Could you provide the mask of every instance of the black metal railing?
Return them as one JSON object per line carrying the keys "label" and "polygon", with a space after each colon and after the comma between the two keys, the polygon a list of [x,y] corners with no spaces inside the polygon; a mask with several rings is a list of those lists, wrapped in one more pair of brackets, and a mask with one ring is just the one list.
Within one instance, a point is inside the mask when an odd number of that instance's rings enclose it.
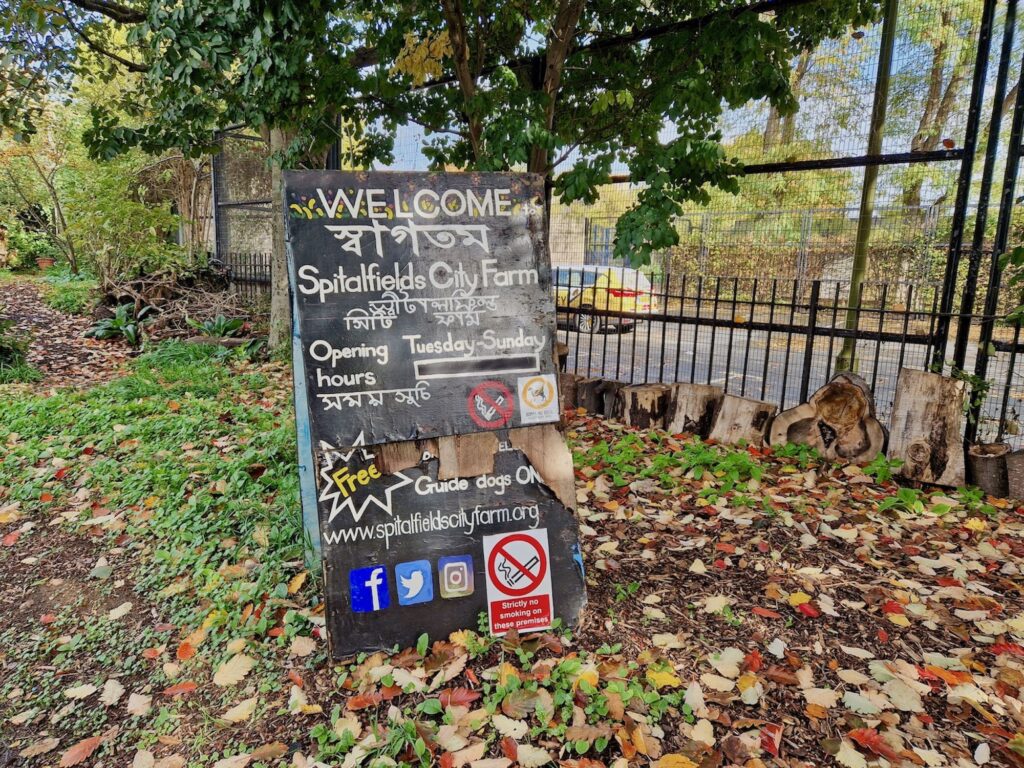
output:
{"label": "black metal railing", "polygon": [[[628,383],[683,382],[718,385],[731,394],[765,400],[787,409],[803,401],[836,372],[841,352],[852,353],[854,370],[871,386],[883,424],[891,409],[900,368],[928,369],[935,349],[941,348],[939,303],[941,286],[936,283],[864,283],[858,305],[850,307],[845,283],[814,280],[679,275],[652,281],[633,269],[573,266],[552,269],[559,339],[568,346],[567,370],[585,376],[603,377]],[[978,434],[987,438],[1016,436],[1018,417],[1024,413],[1024,391],[1013,370],[1021,350],[1019,328],[997,324],[997,340],[988,351],[994,374],[978,420]],[[963,322],[976,329],[987,317],[955,314],[947,318],[946,327],[957,327]],[[973,344],[964,368],[971,371],[979,348]]]}

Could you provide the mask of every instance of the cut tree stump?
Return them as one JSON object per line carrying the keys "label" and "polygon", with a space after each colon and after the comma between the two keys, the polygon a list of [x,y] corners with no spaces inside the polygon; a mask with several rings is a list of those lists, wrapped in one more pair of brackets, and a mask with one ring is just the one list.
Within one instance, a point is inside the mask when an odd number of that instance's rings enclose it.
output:
{"label": "cut tree stump", "polygon": [[722,388],[708,385],[680,383],[671,385],[666,404],[665,419],[665,429],[672,434],[687,433],[706,438],[710,433],[723,402],[724,392]]}
{"label": "cut tree stump", "polygon": [[761,447],[764,443],[765,435],[771,419],[777,411],[777,406],[767,402],[726,394],[708,439],[724,444],[736,444],[743,441],[752,446]]}
{"label": "cut tree stump", "polygon": [[559,386],[559,393],[561,408],[563,412],[569,409],[574,410],[578,407],[577,392],[577,385],[581,378],[577,375],[572,373],[560,373],[558,378]]}
{"label": "cut tree stump", "polygon": [[769,439],[771,445],[782,445],[788,442],[811,446],[827,460],[859,464],[871,462],[884,450],[886,439],[885,430],[875,416],[873,395],[867,383],[855,374],[843,372],[835,375],[830,382],[817,390],[807,402],[782,412],[772,422]]}
{"label": "cut tree stump", "polygon": [[1008,485],[1008,494],[1009,498],[1020,501],[1024,499],[1024,450],[1019,450],[1011,453],[1006,456],[1006,461]]}
{"label": "cut tree stump", "polygon": [[988,495],[1001,498],[1009,496],[1007,457],[1010,452],[1009,444],[1001,442],[1000,443],[974,444],[969,447],[966,458],[968,471],[968,481],[980,488]]}
{"label": "cut tree stump", "polygon": [[584,377],[578,379],[576,383],[576,403],[578,408],[584,409],[587,413],[596,414],[603,414],[603,401],[602,388],[605,381],[598,378]]}
{"label": "cut tree stump", "polygon": [[624,425],[641,429],[647,429],[653,427],[663,428],[670,387],[664,384],[625,385],[617,391],[615,410]]}
{"label": "cut tree stump", "polygon": [[607,418],[616,419],[621,419],[623,414],[620,408],[621,403],[619,397],[619,392],[627,385],[621,382],[604,380],[600,388],[602,400],[602,409],[601,413]]}
{"label": "cut tree stump", "polygon": [[902,369],[899,374],[891,418],[891,432],[888,456],[903,462],[898,472],[907,479],[940,485],[957,487],[965,484],[965,465],[961,426],[966,386],[963,382],[929,372]]}

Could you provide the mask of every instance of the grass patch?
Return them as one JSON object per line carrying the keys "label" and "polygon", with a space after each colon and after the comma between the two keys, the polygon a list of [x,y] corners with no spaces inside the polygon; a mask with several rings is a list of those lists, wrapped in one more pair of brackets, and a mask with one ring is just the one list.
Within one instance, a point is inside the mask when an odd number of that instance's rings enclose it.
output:
{"label": "grass patch", "polygon": [[[291,403],[262,371],[245,364],[229,366],[217,361],[213,348],[168,341],[136,359],[128,376],[84,392],[63,392],[50,397],[14,396],[0,413],[0,434],[8,452],[0,467],[0,486],[9,488],[8,501],[20,501],[25,508],[62,504],[82,482],[97,497],[125,512],[126,534],[152,548],[134,587],[146,597],[163,603],[171,621],[180,626],[205,625],[211,634],[258,635],[266,631],[260,622],[242,621],[242,606],[288,593],[284,562],[302,558],[302,532]],[[38,467],[63,466],[71,469],[59,479]],[[284,369],[276,368],[273,375],[284,378]]]}
{"label": "grass patch", "polygon": [[46,286],[43,292],[43,300],[47,305],[64,313],[76,315],[89,315],[96,303],[97,297],[96,291],[98,284],[94,278],[86,275],[74,275],[66,270],[49,272],[45,279]]}
{"label": "grass patch", "polygon": [[35,381],[41,378],[40,372],[26,362],[26,354],[29,344],[28,336],[20,332],[14,325],[14,321],[9,319],[0,319],[0,384],[19,383]]}
{"label": "grass patch", "polygon": [[96,302],[95,290],[96,286],[95,281],[89,280],[72,281],[53,283],[48,285],[43,297],[46,304],[52,308],[68,314],[79,315],[89,315]]}
{"label": "grass patch", "polygon": [[0,362],[0,384],[25,383],[29,383],[38,381],[42,379],[42,375],[40,371],[22,360],[13,364],[7,364]]}

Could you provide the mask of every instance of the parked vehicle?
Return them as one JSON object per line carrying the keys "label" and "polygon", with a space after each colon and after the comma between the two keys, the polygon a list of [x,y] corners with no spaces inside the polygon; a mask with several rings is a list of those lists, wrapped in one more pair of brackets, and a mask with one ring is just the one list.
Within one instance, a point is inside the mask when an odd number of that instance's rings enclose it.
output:
{"label": "parked vehicle", "polygon": [[[635,269],[620,267],[587,265],[583,266],[553,266],[553,282],[557,309],[562,310],[569,308],[601,310],[624,315],[649,314],[654,311],[656,306],[652,292],[652,285],[647,276]],[[627,316],[597,315],[582,313],[571,314],[560,311],[558,319],[560,324],[570,326],[584,333],[614,328],[620,332],[627,332],[633,329],[635,318]]]}

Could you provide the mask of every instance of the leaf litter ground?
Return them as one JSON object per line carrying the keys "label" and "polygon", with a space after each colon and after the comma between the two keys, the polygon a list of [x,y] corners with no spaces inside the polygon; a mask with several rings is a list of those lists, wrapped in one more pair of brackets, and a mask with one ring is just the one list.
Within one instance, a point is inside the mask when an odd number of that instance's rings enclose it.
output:
{"label": "leaf litter ground", "polygon": [[492,640],[470,629],[391,654],[375,653],[339,665],[327,660],[319,585],[302,565],[289,374],[283,364],[215,363],[209,351],[169,342],[131,362],[126,376],[86,391],[12,395],[0,418],[0,573],[0,765],[267,766],[438,764],[444,768],[501,768],[558,763],[569,768],[655,764],[661,768],[739,765],[1024,765],[1022,539],[1024,523],[1016,507],[969,492],[898,490],[884,461],[863,469],[822,465],[804,451],[788,448],[773,455],[709,445],[681,436],[635,431],[588,416],[575,415],[566,430],[576,458],[578,504],[591,601],[578,630]]}
{"label": "leaf litter ground", "polygon": [[83,335],[93,323],[91,319],[67,314],[50,307],[41,299],[40,290],[45,290],[45,283],[34,280],[0,278],[0,318],[13,320],[16,333],[29,337],[31,344],[27,355],[28,363],[39,370],[43,378],[31,386],[37,391],[55,387],[86,386],[108,380],[119,371],[130,352],[126,344],[115,342],[102,342]]}

